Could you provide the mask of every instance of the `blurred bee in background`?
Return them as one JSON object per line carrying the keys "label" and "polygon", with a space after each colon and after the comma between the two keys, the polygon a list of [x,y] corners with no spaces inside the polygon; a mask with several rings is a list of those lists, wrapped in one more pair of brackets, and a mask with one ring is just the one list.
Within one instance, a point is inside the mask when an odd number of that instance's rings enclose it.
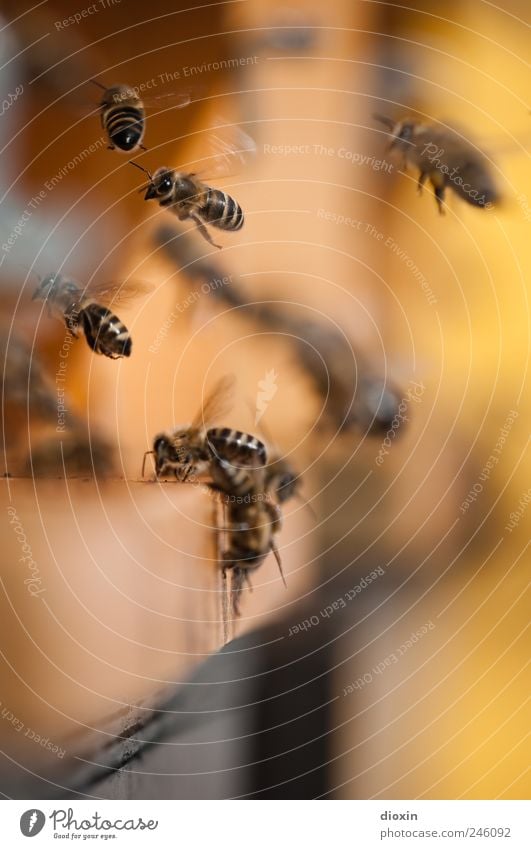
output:
{"label": "blurred bee in background", "polygon": [[[87,474],[105,475],[114,470],[114,452],[109,444],[93,432],[89,433],[85,422],[69,409],[63,392],[60,397],[36,351],[32,350],[21,338],[6,327],[0,327],[0,355],[3,365],[2,406],[4,445],[10,470],[14,468],[17,474],[39,477],[71,476]],[[60,403],[63,407],[61,432],[57,428]]]}
{"label": "blurred bee in background", "polygon": [[322,322],[300,322],[293,340],[297,355],[297,360],[303,367],[319,396],[323,399],[325,416],[339,432],[348,431],[356,426],[369,434],[377,436],[389,430],[400,403],[400,393],[382,378],[375,375],[358,351],[353,348],[349,340],[338,330],[325,326]]}
{"label": "blurred bee in background", "polygon": [[95,286],[83,290],[74,279],[58,273],[52,273],[42,279],[33,296],[33,300],[45,301],[50,315],[54,314],[63,319],[68,330],[77,338],[81,327],[89,346],[94,352],[113,359],[130,356],[132,348],[132,339],[126,326],[109,308],[99,301],[113,302],[117,298],[121,301],[137,295],[140,291],[138,287],[128,284],[105,286]]}
{"label": "blurred bee in background", "polygon": [[444,214],[443,205],[446,189],[449,188],[469,204],[482,208],[489,207],[500,201],[500,196],[496,187],[489,162],[486,156],[454,129],[425,123],[409,118],[396,122],[390,118],[379,114],[374,114],[374,118],[386,126],[390,132],[392,137],[388,150],[397,151],[403,156],[403,167],[406,168],[408,163],[419,169],[418,188],[420,194],[425,180],[429,179],[434,189],[435,199],[440,213]]}
{"label": "blurred bee in background", "polygon": [[6,326],[0,329],[0,356],[2,360],[3,375],[2,390],[2,414],[5,444],[8,448],[17,444],[28,418],[40,423],[57,423],[57,398],[54,386],[49,379],[38,356],[22,339]]}
{"label": "blurred bee in background", "polygon": [[91,430],[90,435],[86,428],[79,423],[67,433],[46,438],[39,441],[31,450],[26,460],[24,471],[30,477],[73,477],[93,475],[97,477],[108,477],[115,473],[115,455],[113,447],[103,438]]}
{"label": "blurred bee in background", "polygon": [[[192,220],[203,237],[215,247],[220,248],[213,240],[205,224],[219,229],[232,232],[241,229],[244,223],[244,213],[239,203],[227,193],[209,186],[195,173],[176,170],[166,167],[160,167],[153,174],[135,162],[130,163],[147,174],[150,182],[139,190],[145,192],[144,200],[156,199],[161,207],[170,209],[181,221]],[[210,136],[210,143],[220,148],[212,157],[219,174],[227,175],[236,164],[241,165],[255,150],[255,144],[247,134],[239,129],[232,132],[236,139],[230,142],[219,136]]]}
{"label": "blurred bee in background", "polygon": [[141,99],[133,87],[126,84],[116,84],[108,88],[93,78],[91,82],[103,90],[103,95],[99,105],[101,122],[102,126],[108,137],[109,143],[109,149],[129,153],[137,149],[146,150],[142,142],[145,130],[145,105],[169,96],[175,101],[174,108],[182,108],[190,104],[190,97],[186,95],[165,95],[145,101]]}
{"label": "blurred bee in background", "polygon": [[226,412],[229,407],[234,380],[231,376],[224,376],[216,384],[204,401],[201,408],[190,425],[179,426],[169,433],[161,433],[155,437],[152,450],[145,453],[142,471],[144,476],[146,455],[153,454],[155,458],[155,473],[157,478],[173,474],[180,482],[209,473],[215,464],[224,461],[246,467],[263,466],[266,461],[266,446],[254,436],[234,429],[208,426]]}
{"label": "blurred bee in background", "polygon": [[[323,322],[302,320],[281,306],[269,303],[254,303],[247,298],[242,284],[235,275],[228,276],[218,262],[202,256],[197,241],[191,234],[163,225],[154,232],[154,243],[163,250],[175,269],[192,282],[198,281],[202,283],[201,291],[208,291],[208,297],[244,311],[246,316],[265,328],[284,332],[284,336],[294,351],[297,364],[309,379],[315,391],[323,401],[325,418],[338,432],[348,431],[356,426],[373,435],[384,433],[389,429],[400,404],[400,395],[395,387],[376,374],[346,336],[338,329],[327,326]],[[217,281],[230,279],[230,285],[218,285]]]}

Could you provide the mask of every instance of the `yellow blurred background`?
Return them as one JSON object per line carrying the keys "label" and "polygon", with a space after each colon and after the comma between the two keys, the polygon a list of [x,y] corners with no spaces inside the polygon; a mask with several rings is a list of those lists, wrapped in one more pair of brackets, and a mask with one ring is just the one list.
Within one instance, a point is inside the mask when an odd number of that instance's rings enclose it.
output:
{"label": "yellow blurred background", "polygon": [[[20,581],[16,539],[7,521],[2,608],[3,704],[29,725],[59,738],[83,727],[98,728],[112,712],[184,679],[221,642],[211,507],[199,493],[139,484],[141,461],[155,433],[192,419],[208,386],[225,371],[238,375],[238,399],[225,424],[253,431],[248,403],[267,370],[278,374],[278,390],[264,420],[275,441],[301,471],[315,518],[299,504],[288,504],[280,542],[289,584],[286,594],[269,559],[246,597],[236,636],[282,617],[295,623],[297,606],[337,587],[339,596],[377,566],[385,570],[365,620],[354,602],[338,617],[329,687],[332,709],[328,794],[340,798],[525,798],[528,794],[529,516],[524,498],[529,491],[529,280],[531,269],[531,184],[527,4],[515,0],[499,8],[477,1],[402,5],[341,1],[325,6],[312,0],[284,3],[217,3],[204,12],[152,7],[136,2],[117,4],[62,31],[54,24],[72,13],[69,3],[51,2],[21,17],[9,30],[16,44],[32,46],[16,67],[26,87],[2,155],[5,194],[4,239],[15,214],[74,156],[101,137],[88,78],[139,85],[161,73],[181,71],[176,89],[191,90],[194,103],[185,110],[162,109],[148,120],[143,165],[185,167],[216,119],[241,125],[257,142],[253,165],[219,184],[245,208],[246,225],[238,234],[221,234],[222,252],[198,241],[198,250],[234,277],[251,302],[276,301],[301,318],[339,327],[378,374],[385,375],[407,401],[408,420],[381,463],[375,462],[384,436],[318,427],[322,403],[284,333],[258,325],[249,314],[219,307],[211,298],[180,314],[191,283],[157,248],[154,235],[167,214],[142,201],[137,174],[118,155],[101,148],[65,176],[36,211],[14,254],[0,267],[4,317],[36,349],[52,376],[65,330],[29,302],[35,282],[20,265],[43,275],[62,264],[76,279],[140,279],[148,293],[119,312],[134,338],[134,356],[114,363],[94,356],[80,340],[71,353],[67,387],[72,406],[94,431],[119,448],[116,478],[107,482],[24,479],[17,464],[43,432],[40,424],[24,423],[7,458],[5,503],[17,509],[49,590],[39,612]],[[412,112],[423,120],[457,125],[490,156],[504,200],[488,214],[448,193],[446,214],[440,217],[429,188],[417,196],[416,177],[387,151],[387,137],[372,116],[376,111],[398,118]],[[393,664],[384,664],[426,622],[434,626]],[[150,351],[165,318],[180,313],[159,348]],[[222,69],[184,77],[183,69],[221,62]],[[20,13],[20,4],[6,3],[6,20]],[[0,734],[14,747],[12,727],[2,724]],[[418,402],[406,394],[417,386]],[[233,57],[247,62],[226,67]]]}

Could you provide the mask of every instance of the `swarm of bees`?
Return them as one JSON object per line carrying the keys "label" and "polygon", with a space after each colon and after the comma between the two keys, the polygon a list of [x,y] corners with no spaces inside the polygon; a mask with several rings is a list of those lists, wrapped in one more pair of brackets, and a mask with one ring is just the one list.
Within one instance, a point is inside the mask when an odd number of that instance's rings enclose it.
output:
{"label": "swarm of bees", "polygon": [[[291,498],[300,496],[300,477],[281,454],[254,435],[217,424],[226,410],[234,380],[226,376],[217,383],[192,422],[155,436],[151,450],[145,452],[142,471],[144,477],[147,456],[153,455],[156,481],[171,478],[181,482],[204,481],[224,513],[217,529],[223,582],[230,575],[231,612],[238,617],[243,588],[271,552],[275,557],[284,582],[277,538],[282,526],[282,508]],[[211,286],[208,290],[226,305],[244,308],[249,317],[263,326],[286,330],[298,361],[324,403],[326,415],[337,430],[346,431],[356,425],[372,435],[387,430],[397,411],[398,393],[368,367],[340,331],[326,329],[322,323],[304,321],[271,304],[253,304],[244,297],[243,288],[233,281],[230,287]],[[209,228],[235,233],[243,227],[245,218],[241,205],[229,194],[209,185],[211,178],[236,172],[255,152],[255,143],[242,129],[222,127],[209,136],[211,175],[163,166],[152,171],[132,159],[128,161],[148,177],[141,190],[145,200],[155,200],[182,222],[191,221],[203,239],[218,249]],[[395,121],[385,116],[375,115],[391,134],[390,149],[400,153],[404,164],[417,167],[419,192],[427,179],[432,184],[438,208],[442,214],[446,189],[450,189],[470,204],[484,209],[500,199],[487,158],[455,131],[410,119]],[[82,333],[91,351],[111,359],[128,358],[133,350],[130,331],[110,308],[119,299],[138,294],[138,288],[126,284],[84,287],[67,275],[54,271],[41,280],[32,298],[44,302],[48,314],[57,316],[75,339]],[[143,145],[148,104],[133,87],[122,83],[107,87],[95,79],[90,81],[103,91],[97,108],[110,150],[128,154],[148,149]],[[221,272],[215,262],[201,258],[188,237],[163,225],[154,238],[181,272],[208,283]],[[61,447],[62,461],[78,467],[109,467],[110,448],[101,440],[89,445],[74,416],[69,437]],[[9,355],[19,363],[4,385],[4,403],[15,409],[23,407],[20,388],[29,387],[31,356],[22,342],[12,339]],[[33,403],[44,420],[56,414],[56,400],[37,359],[32,362]],[[45,444],[29,458],[28,470],[41,469],[43,474],[57,466],[56,448]],[[182,108],[191,102],[187,94],[173,97],[175,107]],[[20,362],[27,376],[20,378]]]}

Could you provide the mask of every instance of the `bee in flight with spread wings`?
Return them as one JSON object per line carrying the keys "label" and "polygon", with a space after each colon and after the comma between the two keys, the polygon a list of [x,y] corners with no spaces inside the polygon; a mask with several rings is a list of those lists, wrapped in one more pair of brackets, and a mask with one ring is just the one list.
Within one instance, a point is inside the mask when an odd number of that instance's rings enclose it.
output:
{"label": "bee in flight with spread wings", "polygon": [[94,352],[113,359],[130,356],[132,348],[132,339],[126,326],[106,305],[130,299],[139,294],[140,287],[129,283],[121,284],[92,286],[84,289],[73,279],[59,273],[51,273],[41,280],[32,299],[45,301],[49,315],[55,315],[64,321],[68,329],[76,339],[81,329],[89,346]]}
{"label": "bee in flight with spread wings", "polygon": [[101,123],[109,142],[109,149],[127,153],[139,149],[146,150],[142,143],[145,131],[146,107],[150,105],[154,106],[171,100],[172,108],[183,108],[191,102],[190,96],[186,94],[165,94],[147,99],[141,99],[136,89],[126,84],[117,84],[107,87],[94,79],[90,81],[104,91],[99,106]]}
{"label": "bee in flight with spread wings", "polygon": [[388,128],[391,138],[388,150],[399,152],[403,159],[404,169],[409,164],[419,169],[418,190],[420,194],[427,178],[431,182],[439,213],[444,214],[445,189],[450,189],[471,205],[481,208],[488,208],[500,202],[500,193],[496,186],[492,171],[492,167],[488,157],[461,133],[450,127],[429,123],[424,123],[411,118],[396,121],[387,116],[375,113],[374,118]]}
{"label": "bee in flight with spread wings", "polygon": [[[239,203],[227,193],[208,185],[194,172],[181,171],[162,166],[153,173],[132,160],[130,163],[147,174],[149,182],[139,190],[145,191],[144,200],[157,200],[160,206],[171,210],[181,221],[189,219],[194,221],[202,236],[215,247],[221,248],[213,240],[205,224],[227,231],[238,231],[244,225],[244,213]],[[222,127],[219,133],[209,135],[210,155],[206,157],[212,164],[208,178],[233,174],[254,155],[256,148],[254,141],[240,128]]]}

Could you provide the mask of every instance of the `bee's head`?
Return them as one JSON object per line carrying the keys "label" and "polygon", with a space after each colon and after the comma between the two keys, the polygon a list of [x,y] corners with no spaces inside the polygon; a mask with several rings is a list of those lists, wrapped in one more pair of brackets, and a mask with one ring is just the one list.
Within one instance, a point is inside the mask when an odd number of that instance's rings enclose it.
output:
{"label": "bee's head", "polygon": [[156,475],[160,474],[167,462],[176,462],[176,456],[172,444],[166,435],[161,434],[155,437],[153,445],[153,452],[155,456],[155,461]]}
{"label": "bee's head", "polygon": [[60,284],[61,280],[61,275],[56,273],[51,273],[42,279],[39,284],[32,297],[32,300],[41,300],[46,301],[51,294],[55,291]]}
{"label": "bee's head", "polygon": [[128,103],[139,99],[135,90],[130,86],[126,84],[117,84],[107,88],[106,88],[102,97],[101,106],[107,106],[120,105],[126,102]]}
{"label": "bee's head", "polygon": [[193,457],[188,447],[189,443],[188,430],[175,431],[170,438],[164,434],[159,435],[154,439],[153,449],[155,454],[157,471],[166,463],[182,466],[187,466],[192,463]]}
{"label": "bee's head", "polygon": [[391,139],[388,150],[401,150],[407,152],[411,147],[413,143],[413,138],[416,122],[410,118],[397,122],[390,118],[381,114],[375,113],[373,117],[386,126],[390,133]]}
{"label": "bee's head", "polygon": [[172,170],[165,167],[161,167],[154,173],[150,184],[147,188],[145,196],[145,200],[157,198],[161,198],[169,194],[173,187],[173,174]]}
{"label": "bee's head", "polygon": [[413,139],[416,123],[411,120],[400,121],[393,129],[391,141],[389,145],[389,150],[398,150],[406,152],[409,152],[414,144]]}

